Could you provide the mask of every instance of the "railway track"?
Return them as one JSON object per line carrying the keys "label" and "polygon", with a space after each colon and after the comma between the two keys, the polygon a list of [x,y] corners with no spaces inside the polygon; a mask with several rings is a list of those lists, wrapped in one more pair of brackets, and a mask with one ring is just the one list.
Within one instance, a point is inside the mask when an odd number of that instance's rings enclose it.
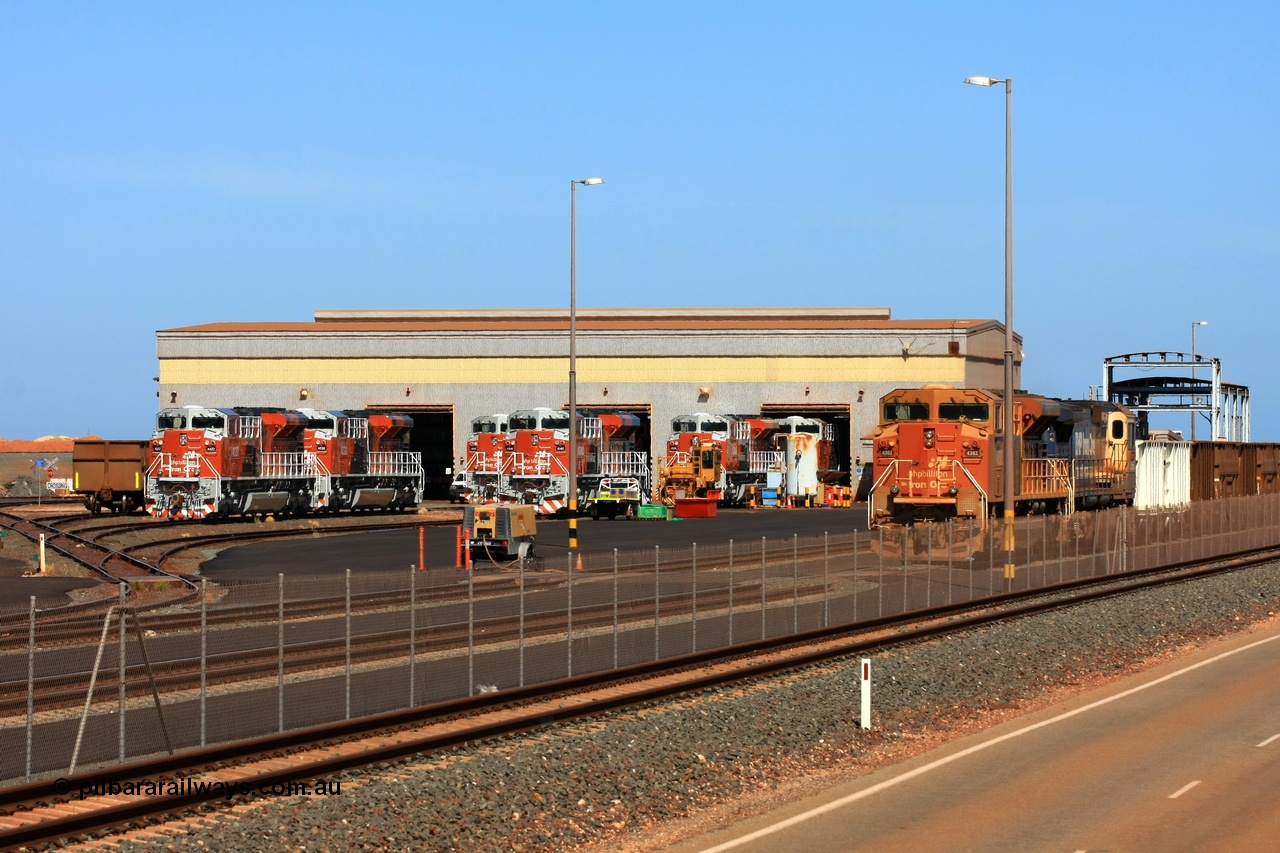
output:
{"label": "railway track", "polygon": [[44,521],[24,517],[7,512],[0,512],[0,522],[8,529],[37,543],[43,535],[46,547],[54,550],[105,580],[122,585],[126,588],[141,578],[159,578],[172,581],[190,590],[196,589],[196,583],[187,577],[166,571],[162,568],[73,533],[64,531]]}
{"label": "railway track", "polygon": [[[411,638],[407,627],[351,637],[350,664],[394,663],[405,660],[411,645],[423,652],[429,650],[434,654],[467,649],[469,641],[477,652],[522,638],[528,641],[563,635],[566,623],[563,612],[528,614],[521,624],[509,618],[477,622],[469,632],[467,624],[418,627]],[[198,689],[202,682],[211,687],[275,677],[280,665],[278,645],[207,655],[203,671],[199,657],[168,659],[151,680],[145,663],[126,667],[126,682],[135,685],[145,683],[164,694]],[[96,695],[109,695],[118,688],[119,670],[108,665],[94,677],[91,671],[68,672],[34,679],[33,700],[42,712],[83,705],[92,678]],[[291,676],[344,665],[348,659],[345,637],[330,637],[287,644],[284,665]],[[652,622],[654,611],[652,600],[621,603],[616,611],[612,603],[575,608],[574,630],[589,630],[618,624],[621,631]],[[0,682],[0,717],[24,714],[28,706],[27,681]],[[694,598],[688,593],[664,595],[659,606],[664,619],[679,619],[690,614]],[[701,593],[697,603],[700,608],[719,608],[728,604],[728,591]],[[764,592],[768,602],[791,600],[791,589]],[[759,599],[759,588],[746,584],[735,589],[735,595]],[[801,595],[820,594],[820,589],[800,587]],[[144,627],[154,631],[151,620]]]}
{"label": "railway track", "polygon": [[1183,565],[1063,584],[1045,589],[997,596],[974,605],[954,605],[843,627],[826,629],[536,686],[502,691],[439,705],[320,727],[114,768],[110,774],[113,780],[167,780],[176,783],[155,793],[79,797],[80,785],[93,783],[96,773],[43,781],[0,792],[0,848],[8,851],[109,829],[164,814],[177,814],[199,803],[225,799],[225,787],[210,787],[213,782],[242,787],[242,799],[270,795],[273,786],[330,776],[336,772],[364,767],[632,707],[695,690],[729,684],[960,631],[1139,590],[1235,570],[1277,559],[1278,551],[1240,554],[1205,566]]}

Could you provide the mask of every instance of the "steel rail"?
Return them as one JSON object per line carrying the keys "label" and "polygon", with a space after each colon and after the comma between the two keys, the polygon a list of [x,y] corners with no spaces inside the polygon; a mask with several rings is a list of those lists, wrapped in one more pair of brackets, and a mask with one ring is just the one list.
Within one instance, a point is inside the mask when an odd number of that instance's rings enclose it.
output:
{"label": "steel rail", "polygon": [[[118,560],[146,575],[154,575],[178,582],[192,590],[198,585],[189,578],[168,572],[157,566],[73,533],[67,532],[38,520],[18,517],[8,513],[2,514],[13,521],[6,526],[33,541],[38,541],[38,536],[19,528],[24,525],[46,534],[45,544],[66,557],[96,572],[108,580],[129,586],[129,578],[111,571],[106,566],[113,560]],[[61,538],[102,553],[97,561],[77,553],[75,549],[62,545]]]}

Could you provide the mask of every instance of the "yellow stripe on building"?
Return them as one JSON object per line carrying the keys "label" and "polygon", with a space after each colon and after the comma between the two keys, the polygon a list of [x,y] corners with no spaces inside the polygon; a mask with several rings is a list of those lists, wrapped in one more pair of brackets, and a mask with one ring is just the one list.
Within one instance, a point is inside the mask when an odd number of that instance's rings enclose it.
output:
{"label": "yellow stripe on building", "polygon": [[[522,357],[518,359],[451,358],[215,359],[163,359],[160,363],[160,383],[172,385],[214,385],[319,384],[326,383],[447,385],[461,384],[560,383],[567,378],[568,358]],[[964,357],[721,357],[577,358],[578,382],[690,383],[700,385],[737,382],[760,383],[794,382],[799,383],[892,381],[897,383],[950,382],[964,384]]]}

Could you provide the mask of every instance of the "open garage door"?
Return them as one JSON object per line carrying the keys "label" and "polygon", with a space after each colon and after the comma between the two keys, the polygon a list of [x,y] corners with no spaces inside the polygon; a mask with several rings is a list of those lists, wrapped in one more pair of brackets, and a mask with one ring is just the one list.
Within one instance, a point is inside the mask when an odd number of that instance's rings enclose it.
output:
{"label": "open garage door", "polygon": [[838,406],[830,404],[802,403],[771,403],[761,405],[761,414],[766,417],[779,418],[794,416],[815,418],[832,425],[834,442],[833,453],[833,462],[843,474],[839,482],[849,484],[848,474],[851,470],[853,461],[852,454],[853,441],[851,434],[852,411],[850,406]]}
{"label": "open garage door", "polygon": [[368,405],[368,410],[405,415],[413,419],[414,425],[411,435],[410,450],[420,455],[426,480],[424,484],[424,498],[432,500],[447,500],[452,468],[454,411],[451,405],[400,406],[390,405]]}

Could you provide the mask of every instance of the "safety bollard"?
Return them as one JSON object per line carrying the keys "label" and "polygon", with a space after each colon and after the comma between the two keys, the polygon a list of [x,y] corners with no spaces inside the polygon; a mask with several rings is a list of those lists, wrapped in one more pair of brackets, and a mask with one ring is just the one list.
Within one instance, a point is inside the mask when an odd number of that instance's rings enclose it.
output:
{"label": "safety bollard", "polygon": [[455,545],[455,567],[460,568],[463,564],[462,548],[463,538],[463,529],[461,525],[456,528]]}

